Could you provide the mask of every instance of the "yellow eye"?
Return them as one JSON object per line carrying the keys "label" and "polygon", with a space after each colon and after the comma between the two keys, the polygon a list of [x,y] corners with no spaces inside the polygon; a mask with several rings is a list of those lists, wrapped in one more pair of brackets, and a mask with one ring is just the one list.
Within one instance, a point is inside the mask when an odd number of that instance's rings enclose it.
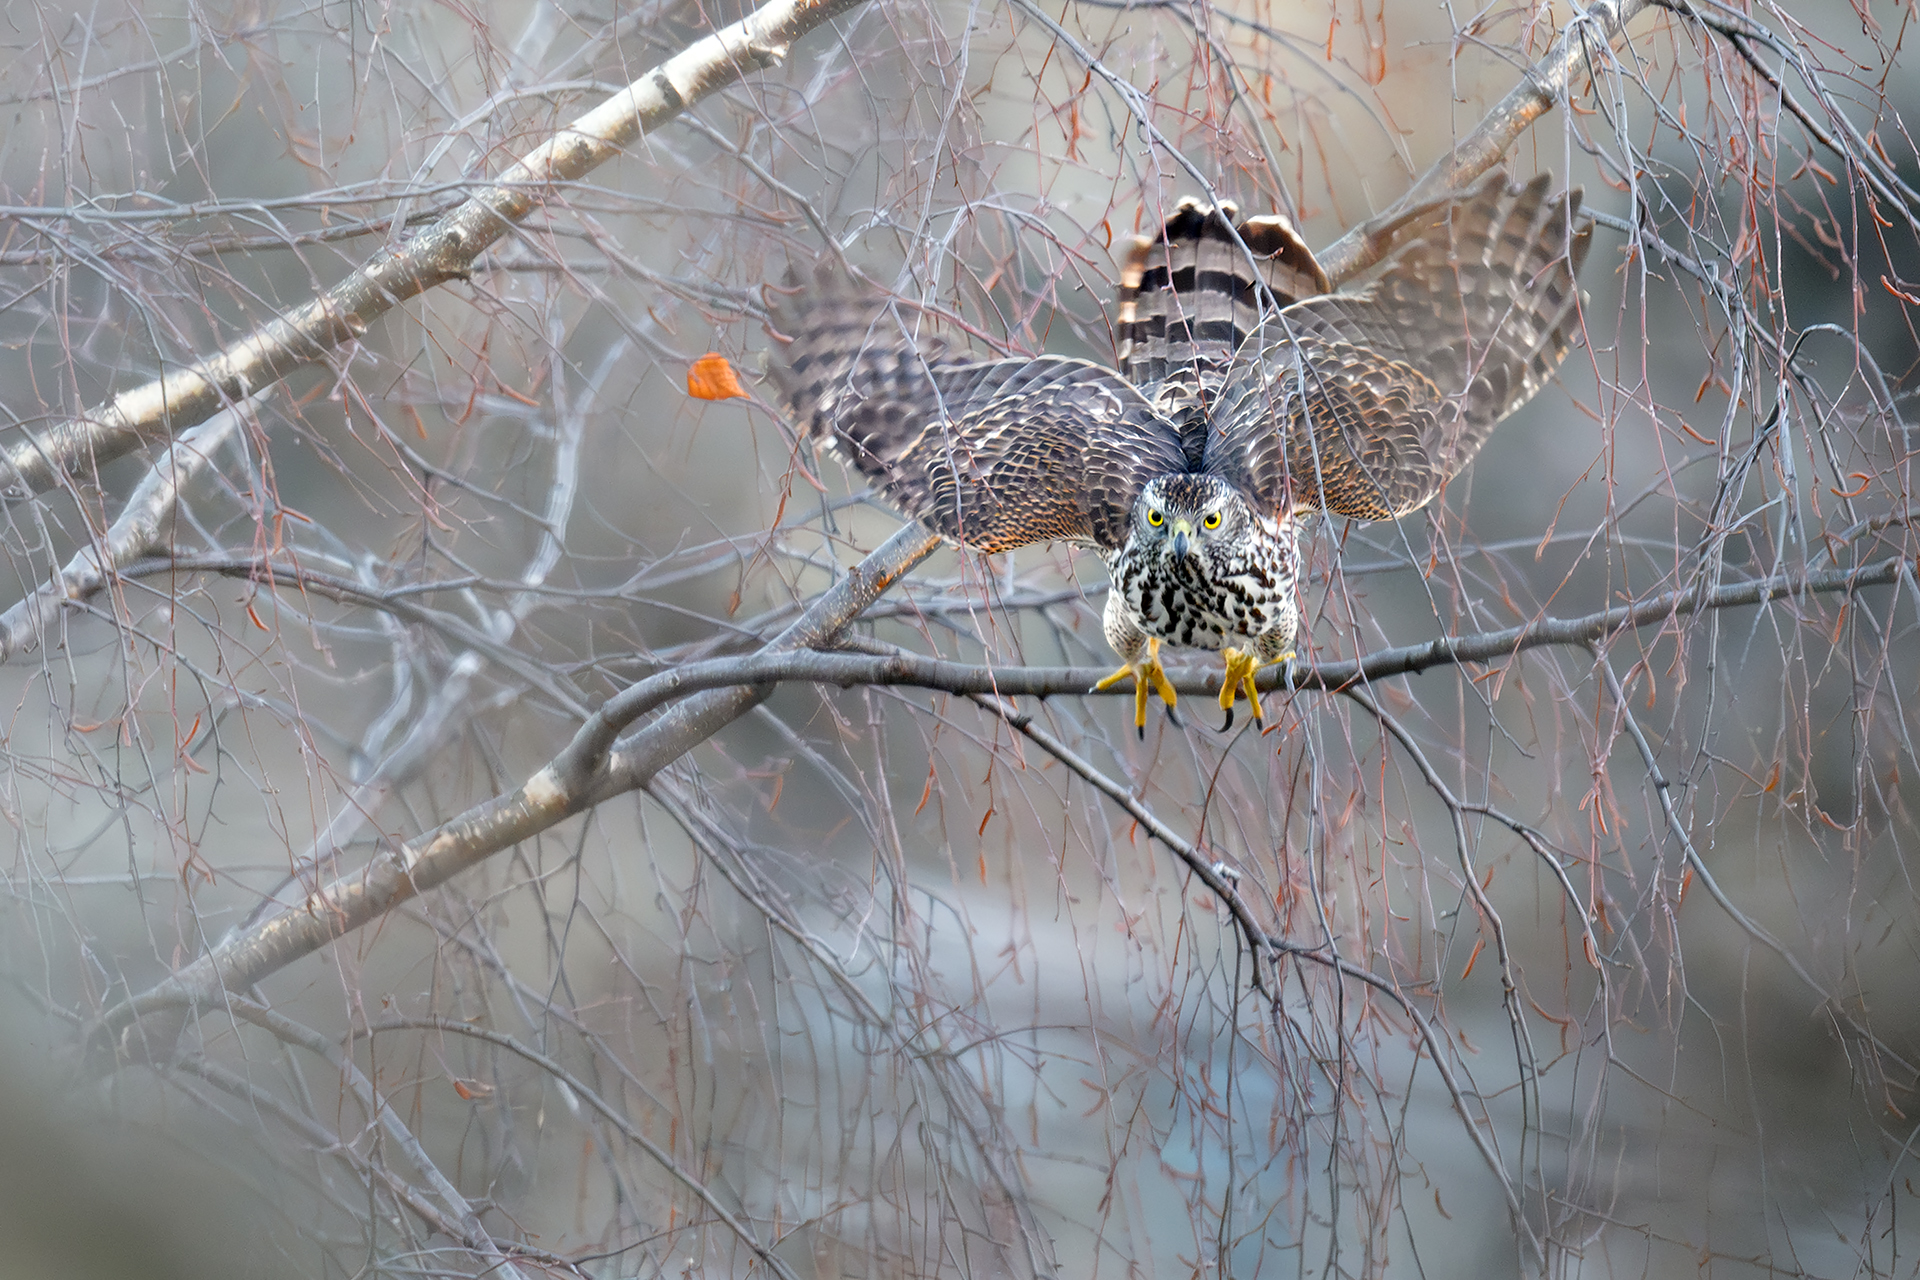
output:
{"label": "yellow eye", "polygon": [[1158,509],[1149,509],[1147,513],[1147,519],[1149,524],[1154,527],[1160,527],[1164,522],[1164,516]]}
{"label": "yellow eye", "polygon": [[1218,528],[1221,522],[1221,515],[1218,511],[1207,514],[1203,522],[1203,527],[1209,530]]}

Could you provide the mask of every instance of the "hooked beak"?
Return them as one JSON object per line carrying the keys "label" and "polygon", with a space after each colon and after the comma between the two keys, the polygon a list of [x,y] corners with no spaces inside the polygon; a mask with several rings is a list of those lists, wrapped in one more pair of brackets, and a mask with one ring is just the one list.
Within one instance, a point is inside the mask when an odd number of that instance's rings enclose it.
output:
{"label": "hooked beak", "polygon": [[1182,519],[1176,519],[1171,522],[1173,555],[1177,558],[1184,559],[1190,554],[1193,530],[1192,522]]}

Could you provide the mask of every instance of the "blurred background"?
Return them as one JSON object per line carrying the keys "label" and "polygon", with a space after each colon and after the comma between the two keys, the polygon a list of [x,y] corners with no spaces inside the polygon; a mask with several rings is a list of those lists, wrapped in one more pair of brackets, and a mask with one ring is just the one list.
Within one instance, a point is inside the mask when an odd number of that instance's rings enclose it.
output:
{"label": "blurred background", "polygon": [[[456,280],[196,432],[194,470],[154,547],[29,628],[35,596],[181,457],[130,455],[5,510],[7,664],[0,667],[1,1276],[177,1267],[192,1274],[981,1275],[1853,1276],[1912,1273],[1920,834],[1914,391],[1920,262],[1911,5],[1646,9],[1617,36],[1564,5],[1066,3],[1045,8],[890,0],[856,7],[553,198]],[[1580,186],[1597,214],[1579,350],[1432,507],[1396,525],[1315,524],[1305,602],[1316,661],[1664,600],[1641,624],[1337,693],[1274,694],[1265,735],[1197,708],[1135,740],[1127,696],[1004,704],[906,688],[783,688],[633,793],[552,828],[186,1024],[150,1018],[102,1054],[81,1052],[93,1020],[330,879],[526,780],[609,694],[681,662],[754,650],[900,524],[836,462],[796,444],[762,380],[766,286],[836,245],[876,281],[969,327],[978,349],[1110,357],[1116,257],[1202,181],[1249,212],[1286,211],[1319,246],[1389,205],[1564,40],[1584,50],[1570,98],[1521,137],[1506,165]],[[588,106],[747,10],[706,4],[107,4],[6,4],[0,68],[0,409],[12,444],[229,344],[430,223]],[[868,613],[860,642],[991,664],[1106,665],[1099,559],[1063,546],[986,559],[943,549]],[[1158,831],[1233,874],[1252,916],[1298,951],[1259,957]],[[711,403],[687,395],[688,367],[708,350],[732,361],[752,395]]]}

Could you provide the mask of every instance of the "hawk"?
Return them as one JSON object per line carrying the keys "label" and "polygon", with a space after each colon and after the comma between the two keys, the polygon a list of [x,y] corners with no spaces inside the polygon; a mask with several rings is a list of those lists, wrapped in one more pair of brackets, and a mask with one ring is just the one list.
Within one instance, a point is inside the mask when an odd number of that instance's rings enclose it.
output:
{"label": "hawk", "polygon": [[1158,656],[1162,642],[1224,653],[1226,726],[1243,691],[1260,721],[1256,670],[1294,656],[1299,619],[1297,527],[1316,510],[1365,521],[1399,518],[1424,506],[1473,458],[1497,423],[1536,393],[1568,352],[1578,298],[1576,277],[1591,238],[1578,189],[1552,196],[1547,175],[1517,186],[1497,172],[1465,191],[1417,209],[1392,227],[1380,262],[1337,292],[1288,220],[1182,200],[1157,237],[1136,239],[1123,267],[1115,325],[1118,368],[1057,355],[981,361],[840,270],[824,266],[773,302],[772,323],[786,350],[771,369],[795,423],[877,484],[893,506],[957,543],[987,554],[1059,538],[1094,545],[1111,573],[1103,630],[1124,664],[1096,688],[1134,678],[1136,726],[1143,734],[1149,689],[1176,703]]}

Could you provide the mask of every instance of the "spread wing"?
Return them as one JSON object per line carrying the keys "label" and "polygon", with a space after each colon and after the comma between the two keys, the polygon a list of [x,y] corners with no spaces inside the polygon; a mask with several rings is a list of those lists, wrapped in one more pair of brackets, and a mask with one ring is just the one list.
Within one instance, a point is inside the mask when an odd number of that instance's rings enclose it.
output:
{"label": "spread wing", "polygon": [[1206,465],[1273,511],[1318,507],[1361,520],[1400,517],[1423,506],[1476,454],[1495,425],[1539,390],[1568,351],[1578,296],[1575,279],[1588,247],[1591,225],[1578,225],[1579,191],[1551,197],[1545,174],[1518,188],[1498,174],[1410,223],[1361,289],[1302,300],[1266,320],[1241,349],[1213,410]]}
{"label": "spread wing", "polygon": [[1125,540],[1135,499],[1150,478],[1185,468],[1177,429],[1117,372],[1086,361],[1055,356],[974,362],[937,335],[918,332],[912,316],[835,271],[825,269],[772,307],[775,327],[790,338],[772,371],[795,421],[810,438],[827,444],[880,487],[895,507],[958,543],[988,553],[1053,539],[1081,540],[1114,550]]}

